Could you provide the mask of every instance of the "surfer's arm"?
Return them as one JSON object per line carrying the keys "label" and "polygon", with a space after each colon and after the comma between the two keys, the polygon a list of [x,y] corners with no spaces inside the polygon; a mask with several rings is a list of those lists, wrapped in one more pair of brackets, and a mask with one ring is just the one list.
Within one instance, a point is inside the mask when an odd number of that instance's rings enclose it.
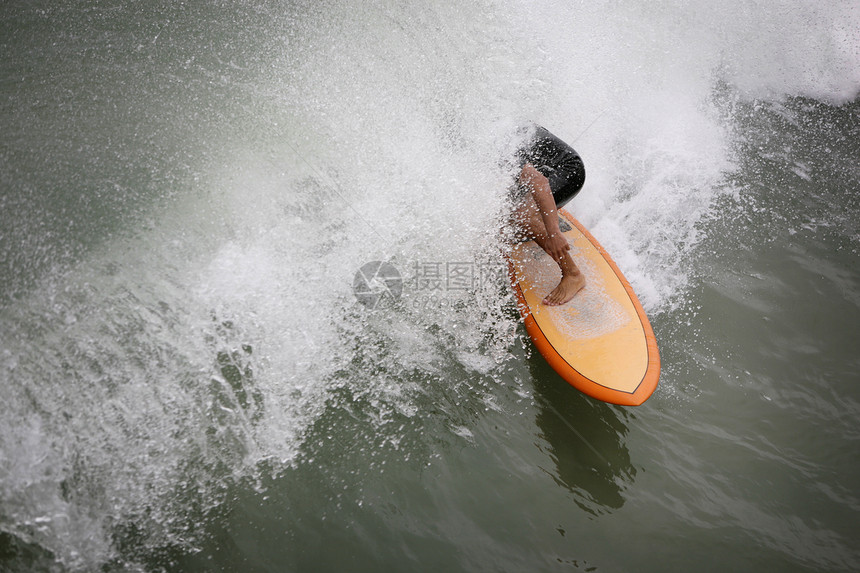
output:
{"label": "surfer's arm", "polygon": [[531,193],[536,203],[548,235],[547,246],[547,251],[553,258],[557,259],[565,254],[571,247],[560,231],[556,204],[552,194],[548,179],[542,174],[530,163],[526,163],[521,171],[519,180],[520,184],[525,186]]}

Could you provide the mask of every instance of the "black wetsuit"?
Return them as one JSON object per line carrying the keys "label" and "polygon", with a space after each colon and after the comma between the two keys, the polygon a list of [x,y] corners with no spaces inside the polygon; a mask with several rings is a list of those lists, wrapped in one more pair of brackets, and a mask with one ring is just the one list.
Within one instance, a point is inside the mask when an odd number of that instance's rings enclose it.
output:
{"label": "black wetsuit", "polygon": [[[535,131],[527,146],[519,151],[517,155],[520,169],[527,163],[531,163],[538,171],[548,179],[557,208],[569,202],[582,188],[585,180],[585,168],[582,160],[575,150],[563,141],[542,127],[536,126]],[[524,197],[526,190],[520,190]]]}

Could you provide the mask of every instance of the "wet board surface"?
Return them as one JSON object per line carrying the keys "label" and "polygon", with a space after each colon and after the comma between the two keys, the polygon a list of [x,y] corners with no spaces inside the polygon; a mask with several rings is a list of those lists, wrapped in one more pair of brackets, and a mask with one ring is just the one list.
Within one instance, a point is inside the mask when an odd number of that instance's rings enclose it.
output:
{"label": "wet board surface", "polygon": [[533,241],[516,244],[508,257],[511,281],[528,334],[541,354],[561,377],[585,394],[610,403],[625,405],[640,405],[653,393],[659,379],[660,365],[657,342],[647,317],[632,288],[611,258],[590,233],[566,211],[560,210],[561,228],[571,246],[570,253],[586,278],[586,287],[567,303],[560,306],[544,306],[541,301],[557,284],[561,275],[557,264]]}

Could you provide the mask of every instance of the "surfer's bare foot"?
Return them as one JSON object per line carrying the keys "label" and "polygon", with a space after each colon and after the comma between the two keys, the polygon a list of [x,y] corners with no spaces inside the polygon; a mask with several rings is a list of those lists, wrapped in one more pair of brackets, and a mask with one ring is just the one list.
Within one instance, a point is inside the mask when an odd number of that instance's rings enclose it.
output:
{"label": "surfer's bare foot", "polygon": [[543,299],[543,304],[549,306],[555,306],[562,305],[568,302],[585,287],[585,279],[582,273],[579,272],[575,274],[563,276],[558,286]]}

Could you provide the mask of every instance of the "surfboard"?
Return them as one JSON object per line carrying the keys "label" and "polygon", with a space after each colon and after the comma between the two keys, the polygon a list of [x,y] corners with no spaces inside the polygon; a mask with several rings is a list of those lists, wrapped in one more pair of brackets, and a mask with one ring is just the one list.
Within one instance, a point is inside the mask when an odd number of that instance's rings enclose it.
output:
{"label": "surfboard", "polygon": [[610,256],[584,226],[564,210],[559,210],[561,230],[571,245],[570,253],[586,278],[586,287],[567,303],[560,306],[545,306],[541,301],[557,284],[561,275],[557,265],[533,240],[514,245],[508,256],[510,277],[527,333],[540,353],[561,377],[583,393],[609,403],[634,406],[641,404],[651,396],[659,381],[660,363],[657,342],[646,314],[632,288]]}

